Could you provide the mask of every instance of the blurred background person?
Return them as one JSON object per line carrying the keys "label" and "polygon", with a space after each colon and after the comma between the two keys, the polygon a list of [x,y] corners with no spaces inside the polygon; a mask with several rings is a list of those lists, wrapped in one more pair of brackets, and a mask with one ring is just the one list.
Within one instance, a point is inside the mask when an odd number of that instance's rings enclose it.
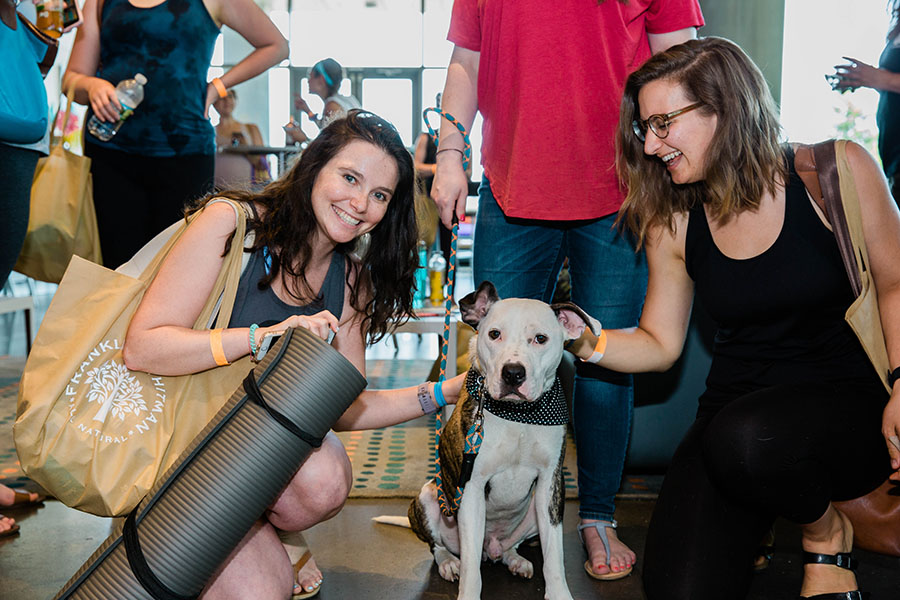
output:
{"label": "blurred background person", "polygon": [[[216,144],[219,149],[237,146],[265,146],[264,140],[258,126],[252,123],[243,123],[236,120],[233,116],[237,100],[236,91],[229,89],[225,98],[216,98],[213,106],[220,115],[220,120],[215,129],[216,133]],[[227,168],[230,162],[237,161],[248,164],[251,169],[246,181],[252,184],[262,184],[272,180],[266,156],[261,154],[228,155],[216,154],[216,182],[218,186],[225,173],[220,172]]]}
{"label": "blurred background person", "polygon": [[[341,95],[339,91],[344,75],[343,68],[334,58],[326,58],[316,63],[310,70],[308,77],[308,85],[310,93],[319,97],[325,102],[321,115],[315,114],[300,94],[296,94],[294,100],[295,109],[303,112],[321,129],[327,125],[331,120],[344,116],[350,109],[362,107],[359,101],[354,95]],[[290,123],[284,128],[287,135],[288,143],[301,143],[308,140],[308,136],[301,130],[298,123],[292,119]]]}

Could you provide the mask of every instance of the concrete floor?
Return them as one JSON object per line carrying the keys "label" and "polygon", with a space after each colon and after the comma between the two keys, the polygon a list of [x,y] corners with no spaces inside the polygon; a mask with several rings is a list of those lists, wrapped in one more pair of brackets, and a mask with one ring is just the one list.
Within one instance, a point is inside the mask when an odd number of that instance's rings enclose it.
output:
{"label": "concrete floor", "polygon": [[[406,529],[373,523],[372,518],[381,514],[405,515],[408,499],[385,500],[350,500],[339,516],[312,529],[306,534],[324,576],[321,600],[448,600],[456,597],[456,585],[440,578],[426,546]],[[19,537],[0,539],[0,600],[42,600],[52,598],[109,533],[111,520],[82,513],[50,500],[43,507],[8,511],[22,525]],[[640,569],[644,537],[653,502],[632,500],[619,503],[620,535],[639,555],[635,574],[617,582],[596,582],[583,573],[584,555],[575,532],[577,504],[568,501],[564,523],[564,539],[567,581],[575,599],[644,600],[640,584]],[[795,527],[780,522],[776,529],[778,551],[769,569],[755,577],[749,600],[795,600],[802,575],[799,542]],[[858,575],[862,588],[872,592],[872,600],[895,600],[900,597],[900,560],[860,551],[855,552],[862,564]],[[528,581],[511,576],[503,565],[483,564],[484,599],[539,600],[543,597],[543,578],[539,575]],[[539,565],[541,556],[537,548],[522,548],[522,554]]]}

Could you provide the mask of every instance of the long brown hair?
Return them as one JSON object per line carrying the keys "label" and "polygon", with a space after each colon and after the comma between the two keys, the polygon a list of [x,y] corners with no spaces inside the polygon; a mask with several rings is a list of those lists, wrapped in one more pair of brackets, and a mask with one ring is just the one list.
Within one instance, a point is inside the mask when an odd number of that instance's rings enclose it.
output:
{"label": "long brown hair", "polygon": [[[398,183],[384,217],[368,234],[367,243],[361,244],[359,239],[336,246],[335,251],[351,257],[361,246],[362,254],[352,260],[357,283],[351,287],[350,305],[364,315],[363,328],[370,343],[378,342],[388,331],[390,326],[403,322],[413,315],[412,303],[415,271],[418,265],[416,247],[418,236],[414,207],[414,171],[412,158],[394,127],[382,118],[362,110],[350,110],[346,116],[330,123],[307,147],[294,167],[258,193],[235,190],[218,193],[214,197],[225,197],[259,205],[264,209],[260,217],[251,219],[247,226],[255,231],[254,246],[247,251],[269,248],[272,259],[270,272],[257,283],[264,290],[284,270],[287,292],[300,301],[311,300],[316,296],[305,276],[312,256],[312,243],[317,225],[311,199],[313,186],[321,169],[351,141],[362,140],[377,146],[394,159],[398,170]],[[348,269],[347,280],[349,285],[351,273]]]}
{"label": "long brown hair", "polygon": [[[653,56],[627,79],[616,137],[618,174],[628,192],[617,219],[637,234],[639,248],[651,227],[665,225],[674,230],[674,216],[702,203],[711,207],[715,219],[724,218],[746,209],[757,207],[764,192],[774,193],[777,181],[786,175],[783,154],[779,144],[780,129],[775,103],[761,72],[739,46],[724,38],[709,37],[685,42]],[[689,102],[702,102],[698,112],[717,115],[716,130],[708,148],[704,180],[695,183],[674,184],[663,162],[656,157],[645,155],[643,143],[633,133],[632,122],[640,116],[638,94],[647,83],[664,79],[682,86]]]}

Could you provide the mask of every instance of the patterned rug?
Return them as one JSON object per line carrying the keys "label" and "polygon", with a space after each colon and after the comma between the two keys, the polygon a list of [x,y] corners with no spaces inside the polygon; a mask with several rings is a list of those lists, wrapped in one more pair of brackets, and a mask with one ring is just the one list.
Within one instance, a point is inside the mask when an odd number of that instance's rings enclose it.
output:
{"label": "patterned rug", "polygon": [[[430,415],[400,425],[369,431],[338,433],[350,457],[354,475],[350,498],[410,498],[416,495],[424,483],[434,475],[435,417]],[[39,490],[38,486],[29,480],[21,470],[14,447],[12,431],[19,380],[25,359],[0,357],[0,482],[9,486]],[[373,389],[387,389],[412,386],[425,380],[433,364],[432,360],[371,360],[367,362],[368,385]],[[637,476],[627,475],[624,479],[618,498],[651,499],[656,497],[662,476]],[[566,498],[577,498],[577,492],[574,442],[570,433],[567,437],[567,449],[564,467]]]}

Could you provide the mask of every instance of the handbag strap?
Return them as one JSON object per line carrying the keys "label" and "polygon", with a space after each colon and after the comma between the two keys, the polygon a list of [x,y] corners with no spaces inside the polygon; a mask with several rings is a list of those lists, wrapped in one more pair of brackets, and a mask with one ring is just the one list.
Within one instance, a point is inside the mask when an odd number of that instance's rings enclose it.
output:
{"label": "handbag strap", "polygon": [[21,14],[17,12],[19,22],[28,30],[30,34],[38,39],[46,48],[44,55],[38,65],[42,76],[45,77],[54,63],[58,52],[59,41],[38,28]]}
{"label": "handbag strap", "polygon": [[833,230],[839,249],[843,264],[855,296],[859,296],[862,290],[862,283],[855,251],[841,197],[840,181],[835,148],[836,140],[827,140],[813,145],[801,145],[795,153],[795,169],[803,182],[810,195],[825,215]]}

